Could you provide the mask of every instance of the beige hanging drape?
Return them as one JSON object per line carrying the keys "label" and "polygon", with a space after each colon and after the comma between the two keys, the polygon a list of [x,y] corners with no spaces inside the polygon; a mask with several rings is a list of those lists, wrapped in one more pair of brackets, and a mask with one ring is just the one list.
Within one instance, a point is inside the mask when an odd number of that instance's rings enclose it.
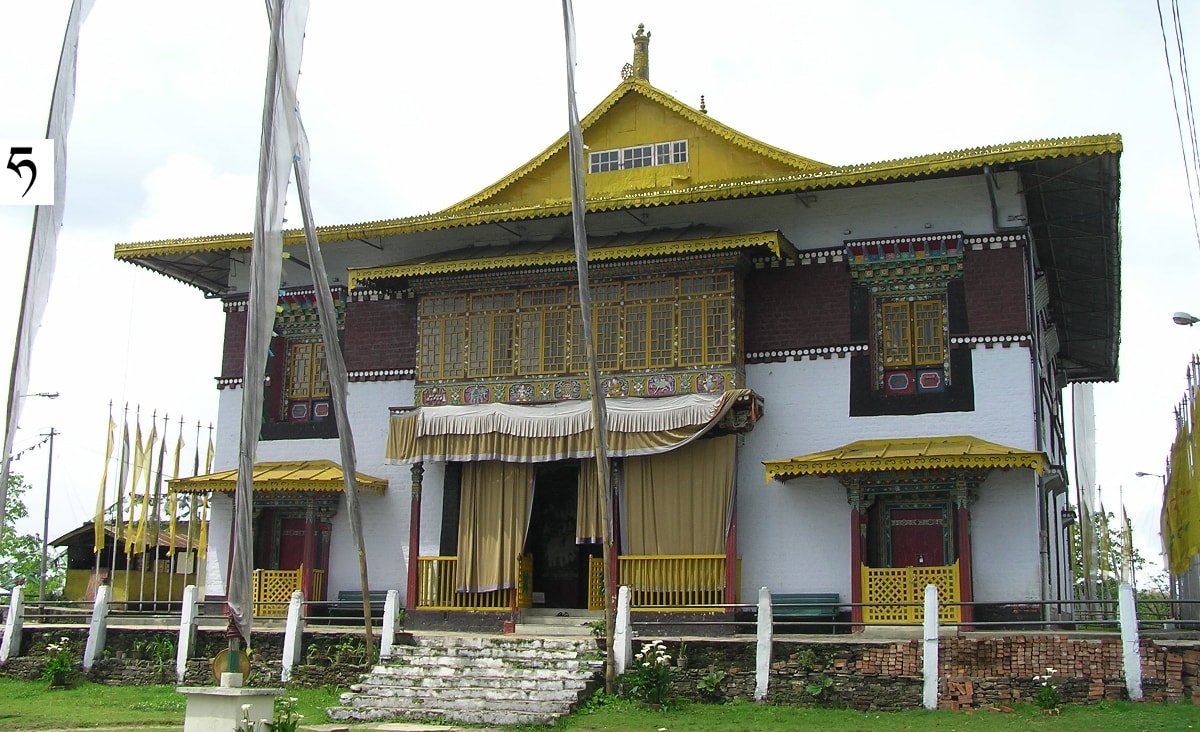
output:
{"label": "beige hanging drape", "polygon": [[596,471],[595,460],[590,458],[581,461],[578,485],[576,520],[576,544],[598,544],[603,542],[604,533],[605,511],[602,489]]}
{"label": "beige hanging drape", "polygon": [[732,502],[736,459],[736,435],[700,440],[670,452],[646,457],[634,457],[625,459],[623,553],[634,555],[665,555],[724,554]]}
{"label": "beige hanging drape", "polygon": [[517,580],[517,563],[524,544],[531,510],[534,482],[534,467],[529,464],[488,461],[464,464],[462,474],[458,537],[458,556],[455,589],[460,592],[485,592],[515,587]]}

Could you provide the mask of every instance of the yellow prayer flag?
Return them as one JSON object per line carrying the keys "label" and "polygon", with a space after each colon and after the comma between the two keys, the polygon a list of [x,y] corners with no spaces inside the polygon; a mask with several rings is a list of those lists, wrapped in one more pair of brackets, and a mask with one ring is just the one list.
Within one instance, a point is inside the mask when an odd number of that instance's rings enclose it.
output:
{"label": "yellow prayer flag", "polygon": [[110,413],[108,424],[106,447],[102,473],[96,505],[96,510],[94,520],[94,552],[98,554],[104,549],[105,539],[104,514],[109,465],[114,445],[115,429],[115,423]]}
{"label": "yellow prayer flag", "polygon": [[210,494],[201,494],[200,499],[199,522],[199,535],[197,543],[197,556],[200,561],[206,557],[208,538],[209,508]]}

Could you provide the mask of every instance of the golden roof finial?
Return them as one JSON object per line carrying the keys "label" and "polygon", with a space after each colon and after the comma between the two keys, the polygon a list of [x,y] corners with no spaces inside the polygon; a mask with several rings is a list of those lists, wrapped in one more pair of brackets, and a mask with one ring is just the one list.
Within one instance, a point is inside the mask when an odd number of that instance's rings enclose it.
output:
{"label": "golden roof finial", "polygon": [[644,24],[639,24],[637,31],[632,37],[634,42],[633,69],[633,77],[649,82],[649,60],[648,47],[651,33],[644,31]]}

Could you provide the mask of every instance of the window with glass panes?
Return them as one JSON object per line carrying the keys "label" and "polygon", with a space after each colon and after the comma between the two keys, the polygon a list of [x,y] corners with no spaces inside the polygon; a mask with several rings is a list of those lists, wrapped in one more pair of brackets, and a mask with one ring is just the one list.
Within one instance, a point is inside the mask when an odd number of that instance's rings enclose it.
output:
{"label": "window with glass panes", "polygon": [[330,392],[324,346],[321,341],[301,341],[293,340],[288,343],[285,383],[285,395],[288,400],[318,399],[328,397]]}
{"label": "window with glass panes", "polygon": [[[585,372],[588,367],[577,288],[564,286],[474,293],[469,295],[427,295],[420,300],[420,380],[530,376]],[[733,360],[734,280],[731,272],[592,284],[592,315],[598,369],[608,372],[731,364]]]}
{"label": "window with glass panes", "polygon": [[688,140],[674,141],[634,146],[610,150],[602,150],[589,153],[589,173],[597,173],[659,165],[688,163]]}
{"label": "window with glass panes", "polygon": [[518,375],[566,373],[568,360],[568,326],[569,322],[568,287],[528,290],[520,292],[519,333],[519,352]]}
{"label": "window with glass panes", "polygon": [[516,294],[511,292],[498,292],[473,295],[470,299],[468,366],[468,378],[509,377],[514,374],[513,347]]}
{"label": "window with glass panes", "polygon": [[879,312],[881,341],[879,345],[880,357],[885,368],[897,367],[942,365],[945,360],[945,302],[940,298],[913,300],[893,300],[881,302]]}
{"label": "window with glass panes", "polygon": [[465,377],[466,363],[464,348],[466,340],[468,298],[464,295],[430,296],[422,298],[419,311],[419,351],[418,368],[419,378],[427,380],[454,379]]}

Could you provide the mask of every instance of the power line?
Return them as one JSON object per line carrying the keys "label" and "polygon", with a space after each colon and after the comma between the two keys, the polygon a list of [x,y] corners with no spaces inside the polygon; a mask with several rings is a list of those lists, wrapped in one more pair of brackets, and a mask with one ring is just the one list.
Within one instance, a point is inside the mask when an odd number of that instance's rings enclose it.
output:
{"label": "power line", "polygon": [[1161,3],[1156,1],[1165,58],[1183,160],[1195,235],[1198,247],[1200,247],[1200,218],[1198,218],[1193,179],[1200,170],[1200,159],[1198,159],[1196,127],[1191,104],[1190,86],[1187,73],[1181,23],[1177,0],[1171,0],[1172,19],[1180,68],[1181,84],[1184,95],[1188,131],[1186,138],[1191,144],[1191,156],[1188,152],[1188,144],[1185,140],[1184,125],[1180,112],[1180,106],[1175,84],[1169,43],[1167,37]]}

